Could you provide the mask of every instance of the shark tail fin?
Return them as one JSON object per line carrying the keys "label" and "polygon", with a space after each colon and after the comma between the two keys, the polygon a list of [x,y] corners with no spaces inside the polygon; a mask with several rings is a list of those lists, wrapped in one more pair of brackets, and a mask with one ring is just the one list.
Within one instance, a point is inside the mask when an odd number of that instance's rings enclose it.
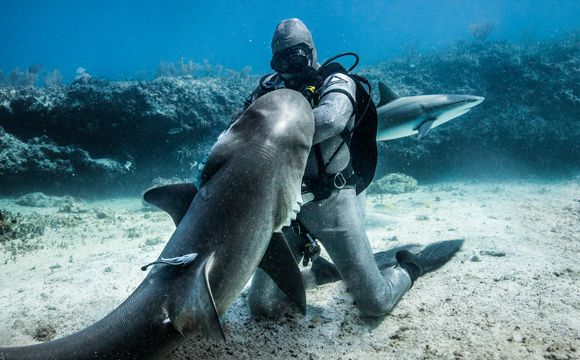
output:
{"label": "shark tail fin", "polygon": [[398,94],[389,87],[382,82],[379,82],[379,86],[380,100],[377,106],[378,107],[379,107],[388,103],[400,97]]}
{"label": "shark tail fin", "polygon": [[299,308],[304,316],[306,313],[306,295],[301,273],[286,239],[282,233],[273,233],[270,242],[259,266],[263,270],[265,271],[276,284]]}
{"label": "shark tail fin", "polygon": [[162,210],[167,212],[172,218],[176,226],[178,225],[189,208],[193,200],[197,193],[197,189],[193,184],[187,183],[175,184],[161,186],[149,189],[144,193],[143,198],[146,202],[157,207]]}
{"label": "shark tail fin", "polygon": [[207,336],[215,338],[225,339],[217,310],[208,279],[208,265],[213,257],[213,252],[207,256],[199,256],[192,265],[187,265],[187,269],[180,270],[192,272],[180,284],[179,289],[173,289],[174,293],[168,295],[168,302],[166,308],[170,322],[176,330],[186,337],[189,334],[200,333]]}

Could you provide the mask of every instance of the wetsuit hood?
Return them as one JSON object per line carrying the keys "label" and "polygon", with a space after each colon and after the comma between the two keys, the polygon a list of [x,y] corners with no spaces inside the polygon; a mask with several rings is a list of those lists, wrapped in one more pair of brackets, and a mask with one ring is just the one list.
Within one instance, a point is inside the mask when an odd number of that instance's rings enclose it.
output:
{"label": "wetsuit hood", "polygon": [[306,44],[312,51],[313,63],[312,67],[316,69],[318,68],[317,56],[317,52],[311,33],[303,22],[296,18],[282,20],[277,26],[273,36],[271,45],[272,51],[272,55],[289,48],[301,44]]}

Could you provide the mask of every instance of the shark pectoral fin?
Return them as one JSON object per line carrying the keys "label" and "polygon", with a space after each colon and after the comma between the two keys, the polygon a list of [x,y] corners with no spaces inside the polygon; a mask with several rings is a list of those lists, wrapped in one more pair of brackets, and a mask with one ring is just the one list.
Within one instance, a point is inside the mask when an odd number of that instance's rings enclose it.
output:
{"label": "shark pectoral fin", "polygon": [[181,184],[173,184],[161,186],[150,189],[143,194],[143,199],[148,203],[153,205],[166,212],[171,216],[176,226],[177,226],[187,211],[197,193],[197,189],[193,184],[187,183]]}
{"label": "shark pectoral fin", "polygon": [[399,95],[385,84],[381,82],[379,82],[379,86],[380,100],[377,106],[378,107],[379,107],[388,103],[400,97],[399,96]]}
{"label": "shark pectoral fin", "polygon": [[416,129],[418,132],[418,138],[420,139],[427,135],[431,129],[433,124],[436,119],[434,118],[430,118],[419,125],[420,126]]}
{"label": "shark pectoral fin", "polygon": [[213,253],[203,258],[196,259],[196,263],[189,265],[196,268],[184,270],[190,272],[190,275],[186,277],[182,281],[178,283],[178,288],[173,290],[173,294],[168,294],[169,305],[167,307],[167,311],[169,319],[176,330],[185,336],[192,336],[200,333],[209,337],[218,338],[225,340],[225,336],[220,321],[209,283],[207,265],[213,257]]}
{"label": "shark pectoral fin", "polygon": [[281,233],[273,233],[268,247],[259,265],[260,268],[265,271],[276,284],[300,309],[304,316],[306,313],[306,295],[301,273],[290,248],[283,234]]}

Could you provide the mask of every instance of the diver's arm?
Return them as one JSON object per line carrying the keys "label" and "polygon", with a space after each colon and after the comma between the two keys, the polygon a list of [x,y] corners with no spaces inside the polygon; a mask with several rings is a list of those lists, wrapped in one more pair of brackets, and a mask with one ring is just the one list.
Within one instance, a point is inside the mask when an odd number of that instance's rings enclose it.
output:
{"label": "diver's arm", "polygon": [[[335,74],[330,76],[325,80],[321,90],[321,98],[318,106],[314,109],[315,125],[315,132],[313,140],[313,144],[317,144],[325,140],[341,133],[349,123],[353,113],[356,90],[356,86],[353,80],[349,77],[343,74]],[[346,93],[350,94],[350,98]]]}

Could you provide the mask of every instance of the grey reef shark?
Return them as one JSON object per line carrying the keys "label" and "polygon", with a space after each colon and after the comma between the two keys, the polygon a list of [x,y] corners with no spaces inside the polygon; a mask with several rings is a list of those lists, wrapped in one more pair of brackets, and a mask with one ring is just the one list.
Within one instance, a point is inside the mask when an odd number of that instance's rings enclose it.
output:
{"label": "grey reef shark", "polygon": [[425,95],[401,97],[395,92],[384,84],[379,82],[380,101],[377,105],[378,122],[377,141],[385,141],[418,134],[419,139],[428,134],[430,130],[464,114],[483,102],[484,98],[479,96],[467,95],[447,94]]}
{"label": "grey reef shark", "polygon": [[[198,335],[225,338],[219,318],[240,293],[258,267],[262,268],[290,298],[302,313],[306,314],[306,294],[301,272],[281,231],[298,213],[302,204],[301,183],[314,132],[314,116],[310,105],[300,93],[292,90],[280,89],[260,97],[241,116],[213,145],[203,170],[199,190],[191,184],[168,185],[148,190],[143,196],[146,201],[168,212],[176,225],[176,229],[158,259],[141,269],[152,268],[141,284],[122,304],[98,322],[74,334],[45,343],[19,347],[0,348],[0,360],[133,359],[158,359],[178,347],[181,343]],[[423,136],[431,129],[462,114],[483,101],[481,97],[454,95],[437,95],[400,97],[380,83],[381,99],[377,109],[379,116],[377,142],[417,134]],[[311,265],[316,285],[339,281],[340,275],[333,264],[321,257]],[[433,257],[434,252],[447,257],[461,248],[462,239],[431,244],[422,249],[416,256]],[[410,244],[374,254],[379,269],[396,265],[396,253],[401,250],[420,250],[420,246]]]}

